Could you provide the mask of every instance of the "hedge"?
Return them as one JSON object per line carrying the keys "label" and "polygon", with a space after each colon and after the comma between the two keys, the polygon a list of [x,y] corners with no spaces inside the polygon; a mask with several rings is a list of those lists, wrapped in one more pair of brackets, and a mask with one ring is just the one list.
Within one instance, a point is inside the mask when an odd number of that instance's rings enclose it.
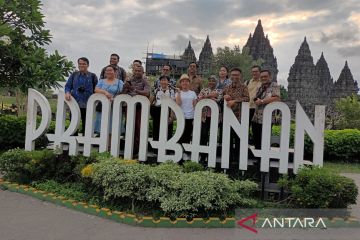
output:
{"label": "hedge", "polygon": [[182,167],[175,163],[169,162],[154,166],[136,163],[130,163],[112,158],[92,165],[93,170],[90,176],[93,184],[101,188],[104,194],[104,199],[113,201],[127,199],[132,202],[132,207],[137,202],[160,207],[168,216],[197,216],[205,213],[209,215],[214,212],[225,214],[228,210],[237,207],[247,207],[255,206],[256,201],[249,196],[257,189],[257,184],[248,180],[244,181],[232,180],[226,175],[222,173],[215,173],[208,171],[204,171],[184,172]]}
{"label": "hedge", "polygon": [[[325,130],[324,137],[324,160],[338,160],[354,162],[360,162],[360,130],[356,129],[346,129],[342,130]],[[313,143],[307,135],[305,135],[305,143],[304,147],[305,151],[305,155],[312,156]],[[293,123],[290,130],[290,146],[293,147],[294,146],[295,126]],[[279,136],[281,131],[280,126],[273,126],[272,134]]]}
{"label": "hedge", "polygon": [[[20,117],[13,115],[0,115],[0,150],[6,150],[16,148],[24,148],[25,144],[26,128],[26,116],[20,116]],[[36,140],[36,148],[40,149],[44,148],[48,145],[48,141],[45,135],[44,135]],[[55,122],[51,122],[48,132],[54,132],[55,128]]]}
{"label": "hedge", "polygon": [[[69,186],[76,187],[76,197],[80,200],[85,200],[97,201],[97,204],[108,207],[133,212],[140,209],[155,209],[170,217],[190,217],[199,216],[203,217],[218,216],[226,217],[237,207],[255,207],[258,203],[252,196],[257,191],[258,185],[251,181],[232,180],[226,174],[213,172],[203,169],[200,165],[196,167],[192,164],[185,168],[175,163],[169,162],[157,165],[141,164],[134,160],[123,160],[111,157],[107,154],[96,154],[88,158],[82,157],[71,157],[63,155],[56,155],[49,150],[27,152],[20,149],[14,149],[6,152],[0,156],[0,171],[5,179],[14,182],[30,184],[37,186],[45,186],[49,188],[57,182],[62,182]],[[41,185],[42,181],[48,184]]]}

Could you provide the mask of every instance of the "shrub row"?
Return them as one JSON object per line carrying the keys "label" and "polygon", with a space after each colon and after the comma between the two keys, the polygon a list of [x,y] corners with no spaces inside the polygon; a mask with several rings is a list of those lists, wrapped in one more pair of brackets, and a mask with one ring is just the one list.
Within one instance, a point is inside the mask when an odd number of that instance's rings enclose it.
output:
{"label": "shrub row", "polygon": [[90,175],[85,175],[91,178],[93,184],[99,187],[104,194],[104,200],[129,199],[133,206],[138,202],[160,207],[167,215],[174,216],[192,216],[202,214],[211,215],[211,213],[225,214],[230,209],[237,207],[248,207],[255,206],[256,201],[251,198],[251,194],[257,189],[257,184],[248,180],[244,181],[232,180],[225,174],[206,171],[185,172],[184,168],[173,162],[169,162],[154,166],[136,163],[129,163],[124,161],[111,158],[91,165],[92,170]]}
{"label": "shrub row", "polygon": [[[15,148],[19,147],[22,148],[25,146],[26,124],[26,116],[20,116],[20,117],[13,115],[0,115],[0,150],[6,150]],[[48,143],[46,136],[45,135],[36,140],[36,147],[40,149],[46,147]],[[56,123],[52,122],[49,129],[49,132],[53,132],[55,128],[55,124]]]}
{"label": "shrub row", "polygon": [[[345,129],[343,130],[325,130],[324,137],[324,159],[332,161],[333,160],[340,160],[354,162],[359,162],[360,160],[360,142],[360,130],[356,129]],[[304,147],[305,155],[312,156],[313,143],[307,135],[305,135],[305,142]],[[293,147],[294,146],[295,126],[293,123],[290,130],[290,146]],[[281,131],[280,126],[273,126],[272,134],[279,136]]]}
{"label": "shrub row", "polygon": [[[249,180],[243,181],[229,179],[227,175],[206,170],[199,164],[191,162],[186,162],[181,166],[172,162],[155,165],[141,164],[134,160],[123,160],[112,157],[107,153],[101,154],[94,154],[90,157],[57,155],[53,151],[47,150],[27,152],[20,149],[12,149],[0,155],[0,172],[6,180],[21,183],[32,184],[39,188],[72,198],[99,204],[111,208],[137,212],[141,209],[154,209],[171,217],[191,217],[228,216],[235,207],[258,207],[259,203],[252,197],[257,189],[257,184]],[[300,169],[297,175],[292,179],[285,177],[278,181],[280,185],[290,190],[292,201],[289,207],[314,208],[343,208],[355,203],[358,191],[354,181],[319,167]]]}
{"label": "shrub row", "polygon": [[[111,157],[107,154],[94,155],[88,158],[82,157],[70,157],[55,154],[51,151],[47,150],[29,152],[19,149],[12,149],[0,155],[0,171],[7,180],[21,183],[34,184],[38,187],[51,190],[54,185],[54,191],[77,199],[97,201],[105,206],[118,207],[128,206],[127,210],[145,209],[157,209],[170,217],[215,216],[226,216],[236,207],[254,207],[258,202],[251,197],[257,189],[257,184],[248,180],[244,181],[233,180],[224,174],[207,171],[198,163],[186,162],[183,166],[170,162],[158,165],[141,164],[134,160],[123,160]],[[57,190],[58,182],[65,183],[65,191],[63,186]],[[76,189],[73,195],[71,189]]]}

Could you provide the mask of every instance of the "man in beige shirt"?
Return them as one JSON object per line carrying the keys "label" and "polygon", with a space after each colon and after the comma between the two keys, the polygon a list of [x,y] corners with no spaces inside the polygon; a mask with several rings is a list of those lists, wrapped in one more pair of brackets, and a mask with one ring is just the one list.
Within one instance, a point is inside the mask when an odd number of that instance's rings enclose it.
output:
{"label": "man in beige shirt", "polygon": [[250,106],[249,123],[252,128],[252,119],[254,115],[256,106],[255,102],[254,104],[254,99],[256,95],[257,91],[257,89],[261,86],[261,82],[260,77],[261,67],[257,65],[253,65],[255,66],[252,66],[251,71],[252,79],[248,80],[245,84],[247,85],[249,94],[250,101],[249,102]]}

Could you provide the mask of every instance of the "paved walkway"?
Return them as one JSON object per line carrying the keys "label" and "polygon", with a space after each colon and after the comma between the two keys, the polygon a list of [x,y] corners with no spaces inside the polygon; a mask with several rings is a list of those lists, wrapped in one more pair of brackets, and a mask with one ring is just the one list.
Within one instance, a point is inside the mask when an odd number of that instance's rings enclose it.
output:
{"label": "paved walkway", "polygon": [[[176,240],[199,239],[204,240],[261,239],[317,239],[356,240],[360,239],[360,228],[307,229],[258,229],[259,233],[255,234],[241,228],[227,229],[181,229],[147,228],[135,227],[121,224],[97,217],[89,215],[35,199],[26,195],[0,190],[0,240],[63,240],[67,239],[82,240],[127,240],[134,239],[138,240],[145,239],[154,240],[167,239]],[[355,180],[358,186],[360,186],[360,174],[344,174]],[[354,210],[360,210],[360,204],[354,205]]]}

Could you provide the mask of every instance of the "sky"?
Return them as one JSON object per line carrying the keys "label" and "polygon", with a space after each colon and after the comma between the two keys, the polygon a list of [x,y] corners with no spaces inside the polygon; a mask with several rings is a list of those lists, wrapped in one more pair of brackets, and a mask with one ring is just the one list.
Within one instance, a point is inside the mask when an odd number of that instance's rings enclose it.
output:
{"label": "sky", "polygon": [[57,50],[75,63],[78,58],[84,56],[88,57],[90,61],[90,66],[89,70],[99,75],[102,67],[106,66],[109,62],[110,53],[118,53],[120,57],[120,65],[127,69],[134,59],[145,61],[146,51],[174,55],[182,54],[190,39],[198,59],[200,51],[208,34],[215,54],[218,47],[239,45],[242,49],[249,35],[253,31],[261,18],[264,31],[268,36],[278,62],[278,82],[286,87],[289,70],[294,61],[300,46],[306,35],[315,64],[323,51],[329,66],[332,77],[337,80],[344,65],[347,60],[355,80],[360,80],[360,0],[304,0],[300,1],[282,0],[170,0],[158,0],[154,1],[146,0],[44,0],[43,5],[43,12],[45,16],[46,26],[50,31],[53,37],[52,42],[47,48],[50,52]]}

